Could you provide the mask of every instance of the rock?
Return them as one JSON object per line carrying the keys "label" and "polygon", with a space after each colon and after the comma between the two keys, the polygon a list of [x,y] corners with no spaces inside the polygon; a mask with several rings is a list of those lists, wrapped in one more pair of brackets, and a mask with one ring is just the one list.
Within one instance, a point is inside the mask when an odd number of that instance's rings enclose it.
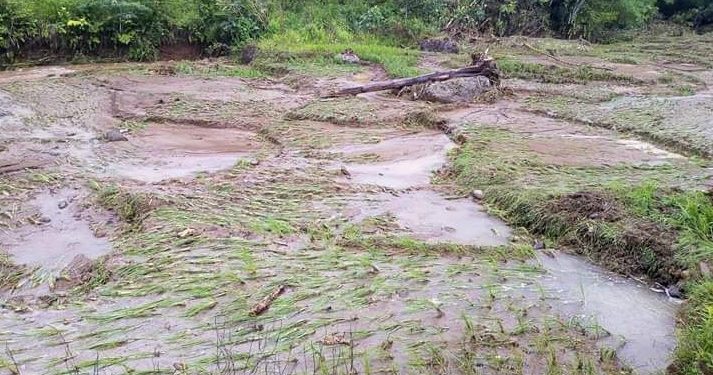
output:
{"label": "rock", "polygon": [[484,197],[484,192],[481,190],[475,190],[471,192],[471,196],[476,200],[482,200]]}
{"label": "rock", "polygon": [[425,39],[419,42],[419,46],[422,51],[436,52],[455,53],[459,53],[459,48],[457,44],[453,41],[447,38],[441,39]]}
{"label": "rock", "polygon": [[713,274],[709,265],[705,262],[700,262],[699,265],[699,269],[703,277],[710,278],[713,276]]}
{"label": "rock", "polygon": [[3,152],[7,150],[7,146],[5,145],[0,144],[0,152]]}
{"label": "rock", "polygon": [[680,284],[676,284],[666,289],[666,293],[669,297],[673,298],[682,299],[683,297],[683,293]]}
{"label": "rock", "polygon": [[545,242],[538,240],[537,239],[533,245],[533,246],[535,250],[542,250],[546,248]]}
{"label": "rock", "polygon": [[51,222],[51,218],[44,216],[43,216],[39,218],[39,222],[42,223],[46,224]]}
{"label": "rock", "polygon": [[58,207],[59,209],[63,209],[67,207],[68,206],[68,202],[65,200],[63,200],[58,203]]}
{"label": "rock", "polygon": [[347,169],[346,167],[342,166],[340,170],[341,173],[348,178],[351,178],[351,174]]}
{"label": "rock", "polygon": [[346,49],[345,51],[338,55],[337,54],[337,59],[344,63],[353,64],[357,64],[361,61],[359,57],[350,49]]}
{"label": "rock", "polygon": [[122,134],[120,130],[116,129],[111,129],[105,133],[104,138],[105,141],[110,142],[128,141],[128,139]]}
{"label": "rock", "polygon": [[468,77],[454,78],[446,81],[433,83],[424,87],[417,99],[435,102],[447,103],[466,102],[470,102],[482,94],[488,91],[491,87],[490,81],[484,76],[477,76],[473,77]]}

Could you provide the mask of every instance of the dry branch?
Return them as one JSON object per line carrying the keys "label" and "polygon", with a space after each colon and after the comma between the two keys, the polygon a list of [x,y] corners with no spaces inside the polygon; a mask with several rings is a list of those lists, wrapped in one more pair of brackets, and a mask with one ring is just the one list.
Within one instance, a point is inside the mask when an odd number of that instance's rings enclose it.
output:
{"label": "dry branch", "polygon": [[250,316],[257,316],[261,314],[267,310],[270,306],[286,289],[286,285],[280,285],[270,294],[265,297],[257,304],[250,310]]}
{"label": "dry branch", "polygon": [[366,85],[346,88],[330,94],[326,97],[334,97],[354,95],[370,92],[389,90],[398,90],[410,86],[427,83],[443,81],[455,78],[466,77],[484,76],[492,82],[499,82],[499,73],[494,61],[488,57],[482,58],[483,57],[474,60],[473,65],[459,69],[435,72],[415,77],[405,78],[371,83]]}

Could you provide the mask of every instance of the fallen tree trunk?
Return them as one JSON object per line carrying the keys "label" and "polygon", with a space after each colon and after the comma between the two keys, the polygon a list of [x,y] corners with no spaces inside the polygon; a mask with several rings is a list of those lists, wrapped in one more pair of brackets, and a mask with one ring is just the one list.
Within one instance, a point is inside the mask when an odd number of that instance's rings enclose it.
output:
{"label": "fallen tree trunk", "polygon": [[432,82],[436,82],[448,80],[454,78],[465,77],[484,76],[494,83],[499,82],[499,73],[493,59],[483,59],[474,61],[473,65],[463,68],[445,71],[435,72],[415,77],[405,78],[371,83],[366,85],[346,88],[327,95],[327,97],[334,97],[354,95],[370,92],[389,90],[399,90],[405,87]]}

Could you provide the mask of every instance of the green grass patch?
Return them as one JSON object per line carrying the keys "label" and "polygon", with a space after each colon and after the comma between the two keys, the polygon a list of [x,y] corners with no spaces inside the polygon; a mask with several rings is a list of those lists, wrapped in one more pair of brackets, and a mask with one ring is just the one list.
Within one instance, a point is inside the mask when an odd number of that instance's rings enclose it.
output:
{"label": "green grass patch", "polygon": [[604,70],[596,69],[586,66],[582,66],[575,68],[570,68],[525,62],[507,57],[497,58],[497,64],[502,73],[509,78],[518,78],[541,81],[540,82],[561,84],[568,83],[584,83],[594,81],[605,81],[625,83],[642,83],[633,77],[614,73]]}
{"label": "green grass patch", "polygon": [[311,40],[305,40],[299,35],[292,33],[288,33],[281,35],[275,35],[261,40],[259,44],[260,48],[266,51],[291,54],[303,58],[307,57],[325,59],[331,59],[349,48],[364,61],[382,65],[388,74],[392,77],[406,77],[420,74],[421,70],[417,67],[420,55],[420,51],[389,45],[385,42],[377,39],[365,37],[361,38],[356,38],[352,41],[318,42]]}

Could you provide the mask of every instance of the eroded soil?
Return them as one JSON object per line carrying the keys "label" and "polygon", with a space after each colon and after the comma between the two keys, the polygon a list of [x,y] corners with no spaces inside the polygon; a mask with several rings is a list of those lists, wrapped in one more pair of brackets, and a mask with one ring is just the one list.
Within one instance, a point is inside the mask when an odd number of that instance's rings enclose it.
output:
{"label": "eroded soil", "polygon": [[[699,82],[690,96],[672,96],[660,76],[674,73],[659,63],[621,64],[589,56],[571,62],[603,65],[629,80],[553,84],[534,79],[507,79],[503,84],[514,92],[495,101],[445,105],[414,102],[385,93],[324,100],[317,95],[334,88],[384,78],[380,67],[366,67],[292,88],[291,77],[247,79],[166,73],[165,64],[50,67],[0,74],[0,186],[3,306],[0,333],[8,348],[0,367],[10,373],[125,373],[130,371],[166,373],[353,373],[623,373],[651,373],[666,368],[675,345],[674,328],[678,301],[650,290],[647,284],[606,272],[581,258],[548,249],[544,254],[533,249],[534,239],[450,184],[448,153],[469,152],[484,161],[482,175],[500,176],[513,190],[548,185],[553,193],[572,193],[602,181],[639,181],[654,175],[682,186],[705,186],[711,171],[691,153],[706,154],[710,99],[706,66],[690,65]],[[626,213],[597,206],[588,214],[620,220]],[[448,59],[429,55],[424,60],[425,69],[448,65]],[[528,63],[543,63],[543,56],[511,52]],[[691,134],[691,144],[682,145],[674,134]],[[656,115],[656,125],[636,120]]]}

